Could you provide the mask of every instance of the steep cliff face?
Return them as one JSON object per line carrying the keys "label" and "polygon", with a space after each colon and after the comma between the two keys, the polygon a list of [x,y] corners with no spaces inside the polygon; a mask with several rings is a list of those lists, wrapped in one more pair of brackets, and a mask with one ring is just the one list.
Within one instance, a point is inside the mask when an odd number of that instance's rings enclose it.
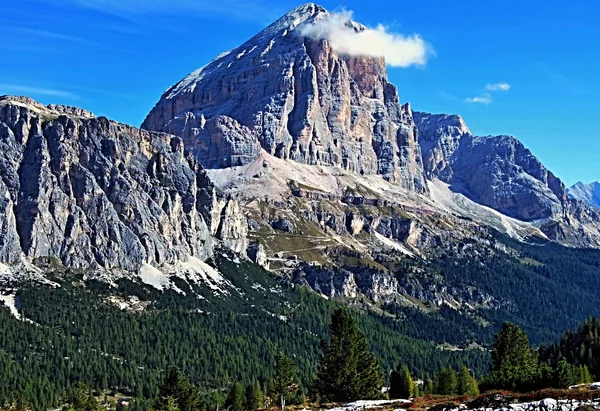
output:
{"label": "steep cliff face", "polygon": [[419,132],[419,138],[423,151],[425,173],[429,179],[438,179],[449,184],[452,191],[461,193],[478,203],[494,209],[506,215],[524,221],[536,222],[550,238],[575,246],[596,246],[600,244],[599,230],[600,214],[583,204],[570,198],[563,183],[551,172],[518,140],[511,136],[495,136],[479,137],[473,136],[460,116],[436,115],[425,113],[415,113],[415,119]]}
{"label": "steep cliff face", "polygon": [[[410,190],[424,193],[427,189],[423,172],[421,154],[411,109],[408,104],[400,105],[397,89],[387,79],[385,62],[379,58],[341,56],[334,51],[327,39],[313,39],[302,36],[303,28],[329,16],[328,12],[320,6],[308,4],[293,10],[238,48],[222,55],[205,67],[192,73],[165,93],[141,126],[145,129],[168,132],[183,137],[186,144],[207,168],[221,168],[249,164],[259,156],[261,148],[271,155],[311,165],[333,165],[364,175],[377,174]],[[348,25],[357,30],[365,29],[360,25],[349,20]]]}
{"label": "steep cliff face", "polygon": [[15,263],[22,257],[54,257],[66,266],[83,270],[116,269],[135,272],[144,264],[158,266],[184,260],[191,256],[205,260],[212,252],[212,237],[207,225],[213,205],[213,187],[195,156],[185,152],[182,139],[171,135],[149,132],[94,116],[83,110],[60,106],[43,106],[29,98],[0,97],[0,227],[0,263]]}

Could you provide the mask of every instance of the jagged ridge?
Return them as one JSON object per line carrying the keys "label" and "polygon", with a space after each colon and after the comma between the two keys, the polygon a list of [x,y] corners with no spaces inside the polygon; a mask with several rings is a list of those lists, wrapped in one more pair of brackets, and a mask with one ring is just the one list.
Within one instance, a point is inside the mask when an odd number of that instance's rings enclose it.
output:
{"label": "jagged ridge", "polygon": [[149,132],[94,116],[83,110],[61,106],[44,106],[30,99],[4,96],[0,100],[0,201],[0,262],[15,263],[23,257],[54,257],[66,266],[93,271],[99,269],[119,269],[136,272],[143,264],[157,265],[174,262],[192,256],[204,259],[212,253],[212,238],[207,222],[211,217],[214,189],[198,161],[190,154],[185,153],[182,139],[171,135]]}

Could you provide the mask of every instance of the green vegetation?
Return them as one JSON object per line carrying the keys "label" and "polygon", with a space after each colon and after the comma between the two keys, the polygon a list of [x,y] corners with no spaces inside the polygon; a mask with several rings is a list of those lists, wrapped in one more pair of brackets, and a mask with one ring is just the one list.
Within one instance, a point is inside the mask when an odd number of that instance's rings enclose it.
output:
{"label": "green vegetation", "polygon": [[402,372],[392,371],[390,378],[390,387],[388,395],[389,395],[390,399],[407,399],[411,398],[415,396],[415,384],[412,376],[407,366],[403,366],[400,371]]}
{"label": "green vegetation", "polygon": [[[327,300],[306,289],[282,286],[271,274],[249,263],[235,263],[233,257],[224,258],[220,252],[218,257],[212,262],[240,292],[230,289],[229,294],[214,294],[208,287],[191,285],[178,279],[176,284],[186,295],[171,290],[161,291],[123,279],[115,289],[97,281],[85,282],[69,273],[58,273],[52,279],[62,285],[58,288],[29,284],[20,285],[17,295],[23,315],[35,324],[15,319],[5,308],[0,308],[0,373],[4,382],[0,385],[0,398],[12,402],[21,397],[29,399],[34,410],[59,404],[76,382],[83,382],[100,395],[133,397],[129,410],[148,409],[159,397],[159,387],[168,368],[174,364],[202,393],[208,404],[223,404],[229,387],[237,381],[246,386],[257,381],[263,386],[273,380],[276,361],[280,351],[295,359],[299,383],[309,388],[317,371],[318,349],[321,339],[327,339],[331,313],[344,302]],[[463,362],[481,373],[488,367],[489,354],[479,350],[452,352],[439,350],[435,334],[423,341],[405,335],[406,323],[398,319],[350,310],[377,357],[382,370],[404,361],[418,375],[431,375],[441,366],[458,368]],[[125,302],[134,296],[145,303],[145,311],[124,312],[107,300],[116,296]],[[291,401],[300,401],[303,392],[299,392]],[[203,299],[196,298],[192,291],[201,295]]]}
{"label": "green vegetation", "polygon": [[315,383],[316,389],[321,399],[336,402],[351,401],[361,399],[377,399],[381,397],[382,378],[380,367],[374,354],[369,350],[367,340],[359,328],[355,319],[351,316],[346,308],[339,308],[333,314],[330,329],[330,339],[327,344],[324,340],[321,344],[321,356],[319,364],[317,379]]}
{"label": "green vegetation", "polygon": [[[169,289],[163,292],[128,280],[120,280],[115,288],[93,281],[84,282],[80,276],[58,270],[52,279],[62,285],[58,288],[29,284],[18,285],[19,310],[30,322],[17,320],[5,309],[0,307],[0,400],[7,404],[30,404],[34,410],[63,404],[77,382],[82,382],[93,391],[95,397],[133,397],[130,410],[148,409],[161,399],[160,386],[171,365],[177,366],[201,395],[203,408],[224,404],[228,389],[238,382],[242,385],[244,408],[257,409],[269,401],[279,352],[294,359],[300,390],[285,401],[299,404],[317,375],[319,341],[331,341],[329,329],[331,314],[348,301],[326,300],[306,289],[280,284],[271,274],[220,252],[212,263],[236,287],[221,295],[204,286],[191,285],[182,280],[174,280],[185,296]],[[533,246],[497,237],[512,249],[513,258],[502,253],[482,254],[472,259],[456,259],[450,254],[425,261],[408,260],[396,267],[399,279],[415,264],[455,287],[474,287],[497,298],[493,309],[440,307],[429,312],[388,303],[371,311],[347,310],[347,316],[355,321],[377,361],[376,367],[381,374],[399,364],[406,364],[415,379],[424,379],[420,393],[473,391],[466,380],[463,365],[471,376],[484,377],[490,368],[490,352],[471,347],[490,347],[503,320],[508,319],[529,335],[533,345],[558,340],[563,326],[574,327],[590,315],[600,316],[598,300],[600,256],[599,251],[567,249],[554,244]],[[520,349],[528,369],[516,369],[509,360],[495,361],[489,377],[482,380],[482,389],[510,384],[520,391],[541,386],[562,387],[600,377],[600,321],[590,318],[577,331],[565,333],[560,342],[534,352],[515,328],[508,340]],[[134,296],[143,302],[144,311],[121,311],[108,297],[127,301]],[[166,409],[182,409],[177,398],[167,396],[161,406]],[[441,385],[438,370],[445,371]],[[518,376],[517,384],[508,381]]]}
{"label": "green vegetation", "polygon": [[284,411],[287,399],[290,395],[294,395],[297,391],[299,387],[296,375],[296,367],[294,361],[289,357],[282,353],[280,353],[277,360],[275,368],[275,376],[272,384],[274,397],[279,399],[280,409]]}

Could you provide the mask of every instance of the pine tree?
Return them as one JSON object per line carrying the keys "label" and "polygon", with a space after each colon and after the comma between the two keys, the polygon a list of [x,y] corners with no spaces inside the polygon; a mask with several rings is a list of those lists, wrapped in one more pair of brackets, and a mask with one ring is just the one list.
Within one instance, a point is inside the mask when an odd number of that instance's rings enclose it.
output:
{"label": "pine tree", "polygon": [[423,392],[424,395],[430,395],[434,393],[435,389],[433,380],[431,378],[427,378],[424,383]]}
{"label": "pine tree", "polygon": [[456,393],[457,385],[457,381],[455,372],[451,369],[441,369],[438,374],[436,386],[435,390],[437,394],[442,395],[453,395]]}
{"label": "pine tree", "polygon": [[505,321],[502,328],[495,338],[491,354],[492,358],[491,373],[486,379],[487,384],[494,388],[517,390],[528,390],[537,388],[542,378],[542,368],[537,354],[529,345],[529,339],[526,333],[516,325]]}
{"label": "pine tree", "polygon": [[[68,406],[63,409],[70,411],[96,411],[100,409],[100,406],[94,397],[91,389],[90,389],[84,384],[78,381],[71,389],[66,399]],[[25,409],[26,407],[22,406],[17,403],[17,409]]]}
{"label": "pine tree", "polygon": [[264,404],[264,400],[262,391],[259,382],[253,382],[248,385],[246,389],[245,396],[245,409],[249,411],[254,411],[258,409],[263,408]]}
{"label": "pine tree", "polygon": [[234,383],[231,387],[227,398],[225,404],[226,408],[231,411],[244,411],[244,389],[241,383]]}
{"label": "pine tree", "polygon": [[294,394],[297,390],[299,386],[296,376],[296,366],[292,359],[288,357],[284,354],[280,353],[276,363],[275,376],[273,383],[274,394],[279,402],[281,410],[285,410],[286,401],[289,395]]}
{"label": "pine tree", "polygon": [[467,367],[463,365],[460,370],[457,377],[457,394],[461,395],[474,396],[479,395],[479,390],[476,379],[472,376]]}
{"label": "pine tree", "polygon": [[189,381],[176,367],[169,367],[166,373],[163,381],[159,388],[159,398],[155,405],[156,409],[164,410],[171,406],[168,401],[175,400],[180,411],[193,411],[197,410],[200,404],[200,398],[198,390]]}
{"label": "pine tree", "polygon": [[180,411],[179,407],[178,406],[177,401],[174,397],[170,396],[164,398],[163,399],[160,403],[160,408],[156,407],[153,409],[156,411]]}
{"label": "pine tree", "polygon": [[403,366],[400,373],[392,371],[390,383],[390,389],[389,393],[390,399],[409,399],[414,397],[415,391],[415,386],[414,381],[410,372],[407,366]]}
{"label": "pine tree", "polygon": [[579,367],[579,383],[584,384],[590,384],[594,381],[591,375],[587,366],[585,365]]}
{"label": "pine tree", "polygon": [[346,308],[340,308],[333,313],[330,328],[330,340],[328,344],[322,341],[316,386],[321,399],[338,402],[351,401],[359,399],[375,399],[381,397],[382,377],[378,363],[373,353],[369,351],[366,339]]}

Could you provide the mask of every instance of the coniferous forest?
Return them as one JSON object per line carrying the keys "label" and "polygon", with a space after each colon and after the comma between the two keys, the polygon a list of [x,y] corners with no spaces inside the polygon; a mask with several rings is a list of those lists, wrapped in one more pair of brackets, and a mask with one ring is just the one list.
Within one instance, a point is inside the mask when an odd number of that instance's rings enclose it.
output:
{"label": "coniferous forest", "polygon": [[[447,278],[464,276],[463,281],[489,284],[519,303],[510,309],[465,311],[445,307],[429,312],[396,306],[386,311],[374,308],[348,309],[338,322],[359,348],[353,363],[367,364],[370,383],[351,393],[328,390],[319,392],[316,386],[328,386],[327,377],[336,351],[332,315],[349,301],[326,299],[305,288],[290,285],[251,264],[220,256],[210,262],[233,283],[235,289],[217,296],[209,289],[176,280],[180,292],[159,290],[128,280],[121,280],[113,287],[97,281],[83,281],[82,274],[58,270],[48,275],[59,287],[31,284],[16,284],[18,309],[25,320],[18,321],[8,310],[0,307],[0,399],[10,404],[25,400],[35,410],[62,404],[77,390],[103,395],[113,393],[132,398],[131,409],[149,409],[165,396],[161,407],[177,407],[173,399],[160,393],[167,373],[173,367],[191,385],[207,409],[226,402],[246,410],[252,407],[238,404],[258,403],[274,396],[277,370],[293,368],[293,377],[283,380],[279,391],[295,388],[285,403],[298,403],[304,399],[341,400],[359,395],[368,397],[378,383],[390,387],[390,395],[411,396],[433,393],[446,394],[464,393],[473,394],[482,389],[499,388],[525,390],[548,386],[564,386],[598,377],[599,320],[583,320],[589,315],[600,315],[595,300],[584,294],[566,320],[546,325],[545,314],[539,312],[539,299],[546,299],[550,310],[562,309],[561,304],[571,304],[573,291],[582,290],[600,265],[600,252],[557,248],[555,253],[537,253],[538,246],[509,244],[520,248],[520,258],[493,259],[476,270],[468,264],[443,264],[443,260],[430,263],[432,269],[443,269]],[[517,291],[511,291],[514,284],[538,284],[543,284],[527,296],[532,306],[517,300]],[[144,309],[122,310],[109,300],[117,295],[123,302],[135,296]],[[564,302],[554,303],[567,280],[575,271],[580,272],[572,290],[565,291]],[[509,273],[491,280],[492,271]],[[503,350],[519,354],[510,358],[502,354]],[[518,325],[503,326],[503,320],[512,320]],[[525,258],[539,262],[533,265],[521,262]],[[563,329],[574,329],[561,336]]]}

